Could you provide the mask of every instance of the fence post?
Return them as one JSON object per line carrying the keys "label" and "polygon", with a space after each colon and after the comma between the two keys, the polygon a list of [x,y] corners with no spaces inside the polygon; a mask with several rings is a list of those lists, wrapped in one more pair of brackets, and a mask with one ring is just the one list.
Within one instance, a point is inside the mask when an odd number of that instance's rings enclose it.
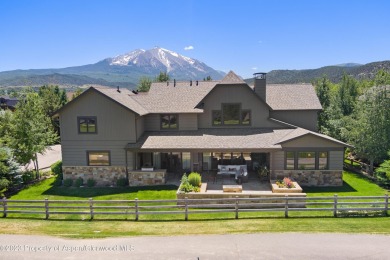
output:
{"label": "fence post", "polygon": [[185,197],[185,221],[189,220],[188,219],[188,197]]}
{"label": "fence post", "polygon": [[93,203],[93,199],[91,198],[89,198],[89,202],[90,206],[89,204],[90,208],[90,220],[93,220],[94,216]]}
{"label": "fence post", "polygon": [[49,205],[48,198],[45,198],[45,219],[47,220],[49,217]]}
{"label": "fence post", "polygon": [[388,194],[385,194],[385,215],[388,216],[388,209],[389,211],[388,204],[389,200],[388,199]]}
{"label": "fence post", "polygon": [[337,194],[334,194],[334,208],[333,213],[334,217],[337,217],[337,198],[338,198]]}
{"label": "fence post", "polygon": [[285,195],[285,218],[288,218],[288,195]]}
{"label": "fence post", "polygon": [[238,219],[238,207],[239,209],[238,204],[239,206],[238,196],[236,196],[235,205],[235,219]]}
{"label": "fence post", "polygon": [[139,217],[138,204],[138,198],[135,198],[135,221],[138,221]]}
{"label": "fence post", "polygon": [[8,208],[7,201],[6,197],[3,197],[3,217],[6,218],[7,216],[7,210]]}

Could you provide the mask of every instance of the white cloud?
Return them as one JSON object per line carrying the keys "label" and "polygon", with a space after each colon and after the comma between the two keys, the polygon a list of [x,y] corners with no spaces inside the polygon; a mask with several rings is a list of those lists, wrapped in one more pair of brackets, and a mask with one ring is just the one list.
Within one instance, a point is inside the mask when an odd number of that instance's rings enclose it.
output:
{"label": "white cloud", "polygon": [[189,46],[184,47],[184,50],[188,51],[186,50],[192,50],[195,48],[191,45]]}
{"label": "white cloud", "polygon": [[250,69],[254,70],[257,70],[257,67],[253,67]]}

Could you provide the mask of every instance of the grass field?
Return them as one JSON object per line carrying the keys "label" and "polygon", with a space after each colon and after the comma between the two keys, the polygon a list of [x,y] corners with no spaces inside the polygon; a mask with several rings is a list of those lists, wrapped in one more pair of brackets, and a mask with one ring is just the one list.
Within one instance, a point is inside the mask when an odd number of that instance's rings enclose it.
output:
{"label": "grass field", "polygon": [[[43,215],[34,215],[28,216],[12,214],[0,221],[0,233],[9,234],[42,234],[76,238],[110,237],[116,236],[154,235],[218,234],[237,233],[276,232],[329,232],[390,234],[390,222],[388,217],[353,217],[333,218],[331,212],[289,212],[289,218],[284,218],[283,212],[262,212],[260,213],[241,213],[238,220],[234,219],[234,213],[202,214],[190,215],[189,221],[184,221],[183,215],[141,215],[139,221],[133,221],[133,215],[127,219],[123,216],[105,217],[98,217],[92,221],[88,221],[88,215],[83,216],[69,215],[58,215],[48,220],[43,220]],[[53,186],[54,179],[48,179],[16,194],[10,199],[40,199],[49,198],[49,200],[84,200],[91,197],[95,200],[148,199],[175,199],[176,186],[164,186],[133,188],[134,187],[114,188],[69,188]],[[304,191],[310,196],[331,196],[336,193],[340,196],[376,196],[383,195],[388,192],[360,175],[349,172],[344,172],[344,183],[343,187],[325,188],[305,188]]]}

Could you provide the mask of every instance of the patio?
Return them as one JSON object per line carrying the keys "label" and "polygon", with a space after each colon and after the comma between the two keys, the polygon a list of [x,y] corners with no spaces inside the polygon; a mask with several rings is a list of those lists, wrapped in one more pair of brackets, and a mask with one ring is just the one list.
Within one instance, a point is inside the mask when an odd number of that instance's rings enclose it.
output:
{"label": "patio", "polygon": [[[221,194],[228,194],[232,192],[223,192],[223,185],[237,185],[237,183],[234,175],[225,174],[223,175],[217,175],[216,172],[208,171],[201,173],[202,177],[202,183],[207,183],[206,193]],[[256,172],[250,171],[248,174],[248,182],[241,183],[242,187],[242,192],[238,193],[232,193],[235,194],[272,194],[272,189],[269,180],[260,180]],[[179,186],[182,175],[172,173],[168,173],[167,184],[171,184]]]}

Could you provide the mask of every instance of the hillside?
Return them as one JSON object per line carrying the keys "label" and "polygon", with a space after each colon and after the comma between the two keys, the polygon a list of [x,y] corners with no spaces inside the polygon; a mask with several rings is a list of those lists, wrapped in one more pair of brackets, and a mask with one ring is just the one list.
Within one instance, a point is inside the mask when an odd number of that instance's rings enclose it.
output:
{"label": "hillside", "polygon": [[[340,81],[344,73],[348,75],[352,76],[357,79],[370,79],[374,77],[377,72],[381,69],[390,72],[390,61],[381,61],[379,62],[375,62],[362,65],[355,64],[352,66],[348,63],[344,66],[338,65],[332,66],[328,66],[316,69],[298,70],[274,70],[270,71],[267,75],[267,82],[274,84],[301,83],[311,83],[314,79],[319,78],[325,75],[333,82],[336,83]],[[244,80],[249,84],[253,84],[253,78]]]}

